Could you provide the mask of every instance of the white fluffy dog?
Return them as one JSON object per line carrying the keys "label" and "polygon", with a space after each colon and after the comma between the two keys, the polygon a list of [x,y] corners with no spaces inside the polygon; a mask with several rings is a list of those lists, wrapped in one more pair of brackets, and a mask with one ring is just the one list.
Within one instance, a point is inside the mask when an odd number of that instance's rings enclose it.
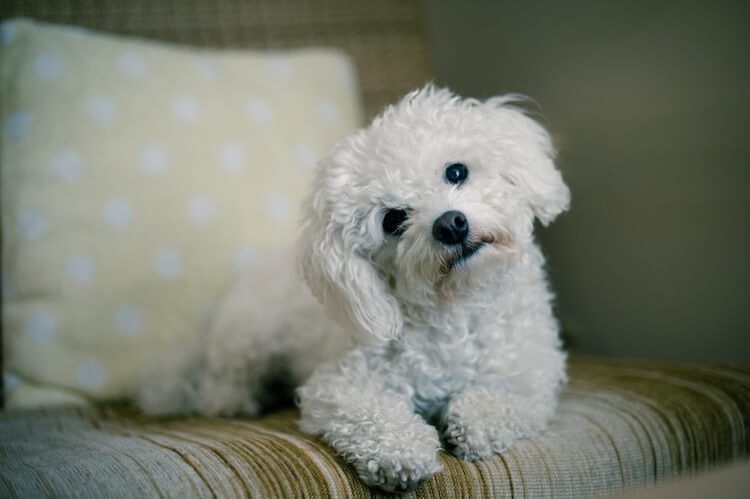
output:
{"label": "white fluffy dog", "polygon": [[356,471],[366,484],[392,491],[408,490],[440,470],[440,446],[461,458],[475,461],[506,450],[517,440],[542,431],[555,410],[558,392],[565,379],[565,355],[561,350],[541,253],[532,238],[534,217],[546,225],[569,205],[569,192],[553,162],[554,150],[544,128],[513,106],[513,95],[482,101],[461,98],[430,86],[411,93],[376,119],[371,126],[346,138],[318,165],[312,189],[304,205],[305,224],[298,242],[298,265],[312,294],[296,279],[290,254],[267,260],[238,284],[220,309],[213,329],[188,364],[167,368],[139,394],[142,407],[149,413],[195,412],[220,415],[255,414],[273,404],[278,395],[296,387],[303,430],[326,440]]}

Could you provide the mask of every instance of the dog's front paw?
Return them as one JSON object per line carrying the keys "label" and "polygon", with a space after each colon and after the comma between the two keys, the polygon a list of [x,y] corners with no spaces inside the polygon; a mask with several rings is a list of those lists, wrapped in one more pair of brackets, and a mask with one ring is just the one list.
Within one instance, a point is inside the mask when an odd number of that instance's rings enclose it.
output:
{"label": "dog's front paw", "polygon": [[513,444],[518,437],[510,428],[502,428],[502,424],[494,424],[490,427],[480,422],[467,422],[458,417],[449,417],[445,420],[442,434],[446,449],[457,457],[470,461],[485,459],[493,454],[505,451]]}
{"label": "dog's front paw", "polygon": [[525,401],[515,397],[499,397],[485,393],[469,393],[462,395],[451,401],[445,409],[441,419],[441,436],[447,450],[457,457],[470,461],[482,459],[509,449],[517,440],[533,435],[543,428],[545,421],[544,415],[538,411],[534,411]]}
{"label": "dog's front paw", "polygon": [[419,484],[428,479],[440,470],[442,466],[436,453],[428,458],[426,456],[421,459],[412,457],[382,456],[370,459],[359,460],[352,463],[361,479],[366,485],[390,492],[406,492],[415,489]]}

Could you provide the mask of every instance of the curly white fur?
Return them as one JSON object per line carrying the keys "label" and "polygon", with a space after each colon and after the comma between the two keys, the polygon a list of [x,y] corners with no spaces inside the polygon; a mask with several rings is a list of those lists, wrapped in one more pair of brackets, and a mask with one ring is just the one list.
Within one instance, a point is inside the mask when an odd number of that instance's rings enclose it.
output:
{"label": "curly white fur", "polygon": [[[194,353],[180,355],[140,392],[141,406],[150,413],[193,411],[208,414],[258,414],[269,402],[267,381],[282,374],[297,391],[303,429],[324,439],[353,466],[366,484],[388,490],[408,490],[440,469],[438,452],[442,446],[461,458],[475,460],[506,450],[517,440],[542,431],[555,409],[558,391],[565,379],[565,354],[561,351],[541,254],[532,237],[534,217],[546,225],[569,206],[569,192],[553,162],[554,150],[544,128],[513,106],[515,95],[483,100],[461,99],[448,91],[430,86],[411,93],[376,119],[369,127],[346,138],[318,165],[309,197],[305,200],[305,221],[297,249],[299,267],[308,286],[323,306],[295,278],[290,254],[269,259],[241,281],[223,304],[212,331]],[[434,240],[431,229],[436,218],[448,210],[461,210],[469,221],[469,241],[483,246],[473,257],[463,261],[458,250]],[[387,209],[405,209],[410,215],[400,236],[385,235],[381,222]],[[469,166],[469,178],[459,186],[444,181],[445,166],[457,161]]]}

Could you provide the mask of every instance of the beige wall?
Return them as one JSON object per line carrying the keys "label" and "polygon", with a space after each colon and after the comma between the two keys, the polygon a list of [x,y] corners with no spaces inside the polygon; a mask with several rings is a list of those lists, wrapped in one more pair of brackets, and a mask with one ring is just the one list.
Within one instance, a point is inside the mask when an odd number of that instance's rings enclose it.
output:
{"label": "beige wall", "polygon": [[559,314],[574,351],[617,355],[750,362],[750,264],[750,2],[720,2],[484,1],[427,1],[434,68],[439,82],[467,95],[485,96],[512,91],[528,94],[538,101],[561,151],[561,167],[573,193],[572,210],[541,235],[558,296]]}

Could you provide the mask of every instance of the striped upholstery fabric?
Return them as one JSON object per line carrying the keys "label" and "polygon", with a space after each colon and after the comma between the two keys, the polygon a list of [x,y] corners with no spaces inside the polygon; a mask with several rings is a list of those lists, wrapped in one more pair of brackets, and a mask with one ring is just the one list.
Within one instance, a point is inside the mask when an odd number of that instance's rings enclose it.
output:
{"label": "striped upholstery fabric", "polygon": [[[571,379],[558,414],[545,436],[521,442],[504,454],[482,462],[466,463],[444,454],[445,470],[409,496],[430,497],[484,496],[489,497],[579,497],[611,494],[672,478],[747,456],[750,445],[750,369],[657,362],[631,362],[596,359],[575,359],[571,364]],[[58,496],[81,497],[371,497],[380,495],[364,487],[353,473],[327,446],[300,433],[295,424],[297,412],[290,409],[255,420],[190,419],[155,421],[136,416],[124,408],[106,408],[99,411],[57,410],[5,414],[0,417],[0,497],[35,497]]]}

